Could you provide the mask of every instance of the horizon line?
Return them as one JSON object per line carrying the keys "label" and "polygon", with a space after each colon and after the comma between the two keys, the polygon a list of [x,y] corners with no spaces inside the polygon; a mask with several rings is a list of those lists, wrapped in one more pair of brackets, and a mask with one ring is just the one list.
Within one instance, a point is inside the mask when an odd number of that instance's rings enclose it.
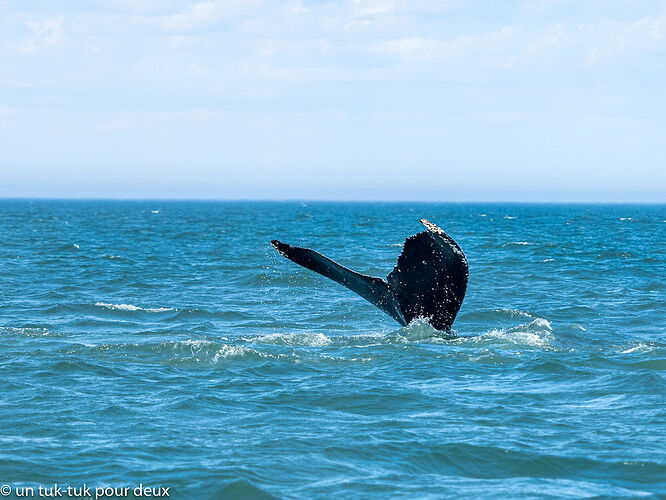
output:
{"label": "horizon line", "polygon": [[164,197],[83,197],[21,196],[0,196],[0,201],[33,201],[37,200],[48,201],[111,201],[124,202],[128,201],[165,202],[228,202],[232,203],[247,202],[304,203],[395,203],[454,204],[469,204],[473,203],[486,204],[504,203],[509,204],[556,205],[576,204],[581,205],[665,205],[666,201],[604,200],[589,200],[585,201],[575,200],[529,200],[499,199],[477,200],[473,199],[463,200],[434,200],[396,199],[368,198],[364,199],[336,198],[326,198],[322,199],[310,198],[198,198],[176,197],[172,198]]}

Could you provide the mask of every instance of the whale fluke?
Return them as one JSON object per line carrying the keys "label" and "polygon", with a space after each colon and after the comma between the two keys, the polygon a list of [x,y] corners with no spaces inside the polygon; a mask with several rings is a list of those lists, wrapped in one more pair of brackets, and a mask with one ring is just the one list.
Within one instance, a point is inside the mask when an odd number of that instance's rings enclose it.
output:
{"label": "whale fluke", "polygon": [[437,330],[449,330],[461,306],[466,290],[468,278],[468,265],[466,257],[456,242],[441,229],[423,218],[421,222],[427,230],[410,237],[406,240],[396,265],[386,279],[364,275],[351,270],[311,249],[296,247],[274,240],[270,243],[280,254],[298,264],[325,276],[345,286],[382,310],[404,326],[416,318],[425,318]]}

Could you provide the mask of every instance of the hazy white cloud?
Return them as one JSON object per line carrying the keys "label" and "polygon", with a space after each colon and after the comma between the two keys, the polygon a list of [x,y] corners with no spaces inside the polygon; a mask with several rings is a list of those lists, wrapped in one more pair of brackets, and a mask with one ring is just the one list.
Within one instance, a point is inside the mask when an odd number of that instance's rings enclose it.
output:
{"label": "hazy white cloud", "polygon": [[636,64],[638,60],[666,53],[666,11],[658,15],[643,17],[636,20],[619,20],[597,19],[584,23],[554,23],[541,26],[511,25],[494,30],[460,35],[449,39],[438,39],[419,36],[384,41],[378,47],[380,53],[405,61],[421,61],[455,59],[464,59],[468,62],[473,61],[476,67],[503,68],[517,70],[521,68],[568,66],[572,68],[584,66],[606,64]]}
{"label": "hazy white cloud", "polygon": [[623,57],[630,59],[639,54],[661,53],[666,56],[666,10],[659,15],[643,17],[633,22],[609,21],[602,22],[597,25],[586,25],[579,28],[578,33],[580,38],[579,45],[587,46],[587,63],[593,65],[616,60]]}
{"label": "hazy white cloud", "polygon": [[351,7],[347,20],[342,28],[346,31],[357,29],[372,25],[380,19],[386,18],[394,14],[397,8],[404,3],[398,0],[352,0]]}
{"label": "hazy white cloud", "polygon": [[302,1],[298,0],[299,1],[294,1],[289,4],[286,9],[289,14],[293,15],[297,15],[306,13],[310,10],[308,8],[303,6]]}
{"label": "hazy white cloud", "polygon": [[[204,122],[216,118],[220,118],[226,116],[224,112],[216,111],[205,108],[198,108],[185,111],[124,111],[109,113],[102,118],[95,118],[94,127],[99,130],[104,131],[114,131],[131,130],[137,128],[141,128],[147,130],[155,130],[160,128],[166,124],[172,125],[184,122],[192,123],[197,122]],[[2,115],[0,107],[0,118]]]}
{"label": "hazy white cloud", "polygon": [[31,36],[18,44],[17,48],[24,52],[31,53],[53,46],[66,39],[64,28],[63,29],[64,15],[54,17],[46,18],[39,21],[27,21],[25,24],[32,32]]}
{"label": "hazy white cloud", "polygon": [[352,0],[353,8],[353,15],[356,17],[367,17],[388,14],[394,11],[398,4],[398,0]]}
{"label": "hazy white cloud", "polygon": [[251,7],[254,2],[250,0],[209,0],[192,4],[187,7],[179,13],[160,17],[158,19],[161,26],[168,30],[181,32],[186,31],[190,31],[211,26],[222,19],[233,16],[243,9]]}
{"label": "hazy white cloud", "polygon": [[511,47],[510,43],[515,37],[515,30],[511,27],[505,27],[494,32],[471,35],[471,34],[458,36],[449,40],[430,39],[418,37],[386,41],[379,46],[380,51],[388,55],[407,60],[425,60],[455,58],[460,58],[470,56],[490,55],[499,53]]}

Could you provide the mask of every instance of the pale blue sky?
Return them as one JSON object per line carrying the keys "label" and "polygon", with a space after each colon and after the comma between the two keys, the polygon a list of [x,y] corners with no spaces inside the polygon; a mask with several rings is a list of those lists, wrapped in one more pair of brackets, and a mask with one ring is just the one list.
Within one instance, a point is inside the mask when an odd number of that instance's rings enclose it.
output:
{"label": "pale blue sky", "polygon": [[384,0],[271,2],[259,0],[212,0],[197,2],[158,0],[0,1],[0,196],[159,198],[248,198],[569,201],[666,201],[666,1],[646,0],[416,1]]}

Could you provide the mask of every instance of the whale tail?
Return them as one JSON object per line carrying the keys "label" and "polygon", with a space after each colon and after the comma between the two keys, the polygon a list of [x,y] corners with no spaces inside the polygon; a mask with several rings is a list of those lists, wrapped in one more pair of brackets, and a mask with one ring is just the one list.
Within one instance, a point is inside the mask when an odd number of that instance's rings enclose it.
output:
{"label": "whale tail", "polygon": [[435,329],[449,330],[461,305],[466,291],[468,276],[468,265],[466,257],[454,240],[434,224],[422,219],[421,221],[427,229],[407,239],[393,271],[384,279],[361,274],[347,268],[311,249],[296,247],[274,240],[270,243],[280,254],[298,264],[337,282],[353,291],[389,315],[404,326],[416,318],[426,318]]}

